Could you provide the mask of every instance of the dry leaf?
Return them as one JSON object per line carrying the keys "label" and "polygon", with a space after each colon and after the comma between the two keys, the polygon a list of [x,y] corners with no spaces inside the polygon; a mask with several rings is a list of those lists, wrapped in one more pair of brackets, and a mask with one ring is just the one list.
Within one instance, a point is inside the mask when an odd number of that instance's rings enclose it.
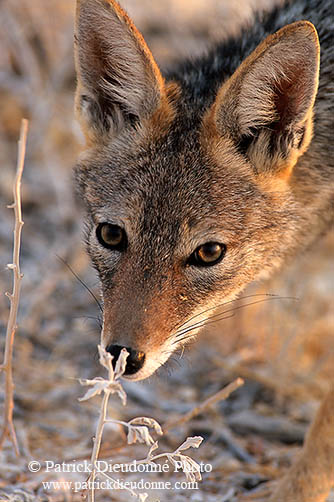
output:
{"label": "dry leaf", "polygon": [[160,425],[155,419],[146,417],[137,417],[129,421],[129,425],[145,425],[151,428],[153,428],[158,435],[162,435],[163,433],[162,429]]}
{"label": "dry leaf", "polygon": [[191,447],[194,448],[198,448],[201,444],[203,440],[203,437],[199,436],[196,436],[192,437],[188,437],[185,442],[180,445],[175,452],[178,452],[187,449]]}

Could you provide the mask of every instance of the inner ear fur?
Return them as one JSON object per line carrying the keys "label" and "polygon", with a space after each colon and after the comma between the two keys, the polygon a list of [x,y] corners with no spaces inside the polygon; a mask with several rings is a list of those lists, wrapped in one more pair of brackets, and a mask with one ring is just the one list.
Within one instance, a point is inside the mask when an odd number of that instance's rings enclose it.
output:
{"label": "inner ear fur", "polygon": [[77,75],[76,112],[87,139],[94,139],[108,133],[117,131],[126,125],[139,121],[151,115],[158,108],[164,92],[164,81],[150,51],[141,35],[131,20],[115,0],[77,0],[75,31],[75,62]]}
{"label": "inner ear fur", "polygon": [[229,135],[236,145],[240,153],[247,156],[257,172],[275,172],[285,177],[289,176],[299,156],[305,152],[311,140],[313,127],[312,123],[313,107],[318,87],[319,65],[320,54],[318,37],[315,27],[307,21],[298,21],[283,28],[274,34],[267,37],[257,48],[240,66],[232,76],[221,88],[212,109],[212,114],[218,133]]}

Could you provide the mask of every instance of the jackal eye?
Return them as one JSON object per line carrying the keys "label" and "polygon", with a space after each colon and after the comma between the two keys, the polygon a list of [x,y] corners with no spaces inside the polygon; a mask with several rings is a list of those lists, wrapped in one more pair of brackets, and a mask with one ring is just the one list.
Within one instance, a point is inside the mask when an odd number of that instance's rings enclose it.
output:
{"label": "jackal eye", "polygon": [[110,249],[117,250],[121,251],[125,249],[127,242],[125,231],[119,226],[108,223],[102,223],[98,225],[96,231],[96,235],[98,240],[103,247]]}
{"label": "jackal eye", "polygon": [[197,266],[211,266],[216,264],[221,261],[224,256],[226,252],[226,245],[215,242],[208,242],[198,247],[190,257],[190,264]]}

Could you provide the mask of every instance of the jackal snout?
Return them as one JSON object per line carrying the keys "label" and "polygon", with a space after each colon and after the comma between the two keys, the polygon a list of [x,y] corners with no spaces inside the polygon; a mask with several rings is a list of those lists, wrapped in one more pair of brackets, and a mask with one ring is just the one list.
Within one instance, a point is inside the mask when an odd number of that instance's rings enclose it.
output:
{"label": "jackal snout", "polygon": [[[190,306],[178,301],[177,292],[180,288],[172,274],[164,275],[164,271],[159,265],[159,259],[156,257],[156,264],[151,266],[160,276],[160,280],[150,277],[145,280],[138,269],[146,267],[136,267],[130,259],[123,264],[124,268],[123,273],[114,275],[112,284],[110,288],[104,288],[104,306],[102,342],[108,352],[114,356],[115,364],[122,348],[126,348],[128,354],[125,377],[134,380],[143,379],[151,374],[168,359],[170,355],[178,346],[178,327],[182,319],[187,318]],[[179,279],[183,279],[181,273]],[[128,268],[128,273],[124,270]]]}
{"label": "jackal snout", "polygon": [[145,358],[145,353],[141,351],[135,350],[130,347],[124,347],[120,345],[111,344],[106,347],[106,351],[110,353],[113,357],[113,366],[115,370],[116,363],[121,352],[123,348],[127,349],[128,355],[126,363],[126,368],[124,374],[125,376],[137,374],[142,368],[144,364]]}

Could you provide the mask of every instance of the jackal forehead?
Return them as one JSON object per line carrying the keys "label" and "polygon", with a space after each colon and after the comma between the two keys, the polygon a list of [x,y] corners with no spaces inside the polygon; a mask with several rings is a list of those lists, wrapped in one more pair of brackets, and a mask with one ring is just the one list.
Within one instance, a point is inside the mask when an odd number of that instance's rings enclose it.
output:
{"label": "jackal forehead", "polygon": [[151,207],[152,211],[158,214],[163,206],[168,213],[176,213],[180,205],[185,207],[194,199],[207,196],[209,187],[209,171],[203,167],[205,163],[193,140],[191,148],[181,144],[185,140],[181,138],[175,139],[175,135],[169,135],[159,141],[153,140],[149,142],[146,138],[142,139],[141,143],[137,142],[135,134],[130,138],[112,141],[110,145],[94,148],[83,157],[76,168],[76,176],[79,183],[79,194],[91,209],[112,208],[116,211],[131,210],[142,212]]}
{"label": "jackal forehead", "polygon": [[[238,171],[233,166],[231,151],[226,149],[225,161],[218,166],[213,154],[201,146],[198,134],[189,131],[188,136],[173,132],[168,135],[150,144],[147,140],[137,144],[134,136],[132,142],[123,140],[114,142],[97,151],[92,152],[83,162],[77,172],[81,187],[80,194],[85,200],[89,215],[95,225],[104,222],[108,222],[123,226],[127,232],[130,240],[140,250],[147,248],[153,250],[156,255],[174,255],[174,248],[178,254],[191,253],[199,245],[212,240],[221,240],[226,238],[228,242],[234,241],[233,228],[241,235],[247,200],[251,201],[249,194],[249,180],[238,178]],[[243,191],[248,192],[247,198],[240,206],[240,198]],[[222,238],[217,237],[218,231],[222,231]]]}

